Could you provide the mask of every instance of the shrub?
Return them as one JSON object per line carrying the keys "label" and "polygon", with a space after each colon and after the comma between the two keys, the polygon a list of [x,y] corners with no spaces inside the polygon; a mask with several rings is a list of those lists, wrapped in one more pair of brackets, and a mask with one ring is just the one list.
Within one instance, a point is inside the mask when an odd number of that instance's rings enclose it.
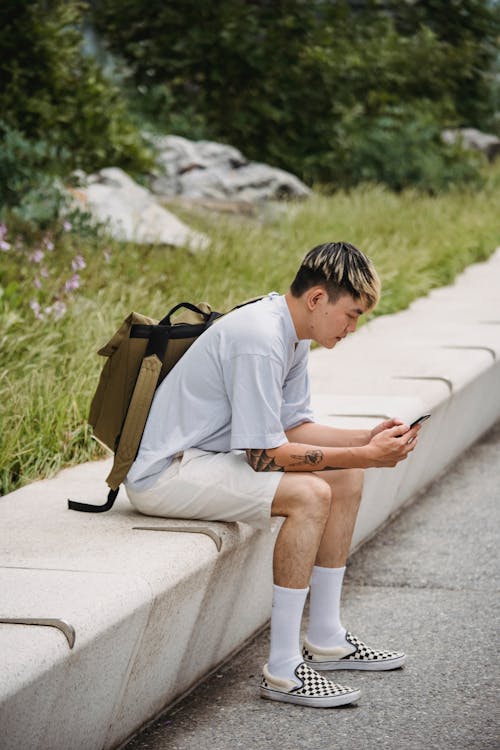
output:
{"label": "shrub", "polygon": [[[351,118],[345,117],[342,126],[342,149],[334,148],[325,157],[321,165],[320,178],[333,178],[337,184],[351,187],[361,182],[382,182],[397,192],[412,187],[435,194],[453,185],[467,182],[478,185],[481,179],[479,171],[485,160],[479,153],[465,153],[460,147],[443,145],[439,120],[431,105],[424,106],[420,102],[413,105],[390,106],[377,116],[368,118],[353,112]],[[313,165],[312,171],[318,176],[318,165]]]}
{"label": "shrub", "polygon": [[[452,19],[441,3],[407,2],[347,2],[284,0],[278,3],[225,0],[215,3],[200,3],[190,0],[178,4],[152,0],[146,5],[139,0],[93,0],[94,21],[113,51],[125,58],[132,81],[146,99],[150,91],[157,104],[162,100],[158,89],[165,89],[163,104],[155,109],[162,125],[175,123],[174,114],[193,113],[179,123],[184,134],[199,137],[200,124],[206,123],[205,135],[235,144],[251,158],[268,161],[299,174],[309,182],[325,181],[341,187],[363,178],[362,169],[352,174],[335,166],[343,163],[351,171],[367,152],[370,157],[367,173],[379,181],[388,179],[383,161],[375,158],[376,145],[385,146],[386,136],[393,133],[400,145],[394,150],[420,142],[423,155],[432,142],[432,156],[426,169],[416,170],[414,184],[428,190],[474,174],[470,164],[459,168],[460,154],[450,154],[429,131],[464,124],[475,125],[494,110],[487,76],[495,55],[498,14],[487,0],[452,0]],[[413,181],[413,168],[393,181],[402,184]],[[414,129],[406,113],[415,108],[419,121]],[[436,180],[434,172],[441,164],[445,168],[441,180]],[[404,117],[396,111],[402,104]]]}
{"label": "shrub", "polygon": [[74,0],[4,0],[0,5],[0,75],[3,83],[0,93],[0,112],[6,125],[32,143],[30,149],[24,144],[16,146],[36,153],[37,163],[48,171],[63,174],[75,168],[91,170],[112,164],[131,170],[143,170],[151,165],[152,157],[128,114],[125,101],[117,88],[105,80],[94,61],[84,57],[81,51],[82,38],[80,29],[86,5]]}
{"label": "shrub", "polygon": [[0,151],[0,205],[12,208],[14,214],[21,219],[44,227],[56,219],[64,202],[64,196],[55,178],[59,165],[58,159],[61,155],[61,150],[44,140],[30,141],[19,130],[14,130],[0,120],[0,138],[4,146]]}

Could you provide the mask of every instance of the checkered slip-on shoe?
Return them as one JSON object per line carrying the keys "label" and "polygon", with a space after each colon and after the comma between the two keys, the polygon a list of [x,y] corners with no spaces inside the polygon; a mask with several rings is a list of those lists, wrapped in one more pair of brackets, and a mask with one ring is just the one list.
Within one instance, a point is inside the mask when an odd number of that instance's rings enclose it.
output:
{"label": "checkered slip-on shoe", "polygon": [[295,674],[299,682],[298,686],[294,680],[274,677],[269,672],[266,665],[264,666],[260,689],[261,698],[272,700],[286,702],[310,707],[325,708],[340,706],[357,701],[360,695],[360,691],[334,683],[319,674],[302,662],[295,668]]}
{"label": "checkered slip-on shoe", "polygon": [[401,667],[404,663],[406,658],[404,653],[380,650],[376,650],[366,645],[347,631],[346,636],[347,646],[328,649],[314,646],[304,640],[303,655],[306,664],[320,671],[347,669],[378,671],[392,670]]}

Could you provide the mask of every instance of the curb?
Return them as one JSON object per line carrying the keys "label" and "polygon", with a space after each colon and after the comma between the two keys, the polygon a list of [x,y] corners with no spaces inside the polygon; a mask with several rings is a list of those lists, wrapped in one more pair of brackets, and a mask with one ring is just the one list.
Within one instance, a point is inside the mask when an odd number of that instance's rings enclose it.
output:
{"label": "curb", "polygon": [[[83,750],[117,747],[212,671],[265,624],[270,614],[272,549],[280,521],[273,522],[271,532],[256,531],[244,524],[198,523],[137,516],[123,495],[110,513],[96,516],[66,512],[67,497],[101,503],[109,461],[81,465],[61,472],[56,478],[34,483],[0,499],[0,519],[6,533],[0,552],[0,730],[3,749]],[[452,286],[436,290],[398,314],[373,319],[333,351],[316,350],[311,353],[310,373],[316,419],[340,427],[372,427],[388,415],[409,421],[426,412],[433,413],[420,432],[418,450],[394,469],[368,470],[352,547],[358,547],[480,437],[500,416],[500,248],[487,262],[469,267]]]}

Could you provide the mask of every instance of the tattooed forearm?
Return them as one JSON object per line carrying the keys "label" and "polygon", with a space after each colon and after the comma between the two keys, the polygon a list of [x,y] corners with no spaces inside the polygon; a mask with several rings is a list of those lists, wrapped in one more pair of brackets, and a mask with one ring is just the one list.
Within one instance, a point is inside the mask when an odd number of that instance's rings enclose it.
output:
{"label": "tattooed forearm", "polygon": [[270,456],[265,449],[247,449],[246,452],[248,462],[255,471],[284,471],[284,467],[277,464],[274,457]]}

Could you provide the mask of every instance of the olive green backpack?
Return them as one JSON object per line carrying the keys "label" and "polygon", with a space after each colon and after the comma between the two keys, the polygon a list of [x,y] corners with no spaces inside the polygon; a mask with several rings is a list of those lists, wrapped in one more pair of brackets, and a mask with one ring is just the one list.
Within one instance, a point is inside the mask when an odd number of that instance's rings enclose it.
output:
{"label": "olive green backpack", "polygon": [[[133,312],[129,315],[107,344],[98,350],[98,354],[107,358],[102,370],[96,391],[92,399],[88,421],[92,425],[94,437],[115,453],[112,469],[106,480],[109,487],[107,502],[101,506],[67,500],[69,509],[78,511],[97,513],[111,509],[119,492],[119,488],[136,457],[155,391],[158,386],[191,345],[222,313],[216,312],[206,303],[201,303],[197,306],[187,302],[177,304],[161,321]],[[182,312],[172,323],[173,315],[181,308]],[[262,298],[257,298],[236,307],[241,307]]]}

